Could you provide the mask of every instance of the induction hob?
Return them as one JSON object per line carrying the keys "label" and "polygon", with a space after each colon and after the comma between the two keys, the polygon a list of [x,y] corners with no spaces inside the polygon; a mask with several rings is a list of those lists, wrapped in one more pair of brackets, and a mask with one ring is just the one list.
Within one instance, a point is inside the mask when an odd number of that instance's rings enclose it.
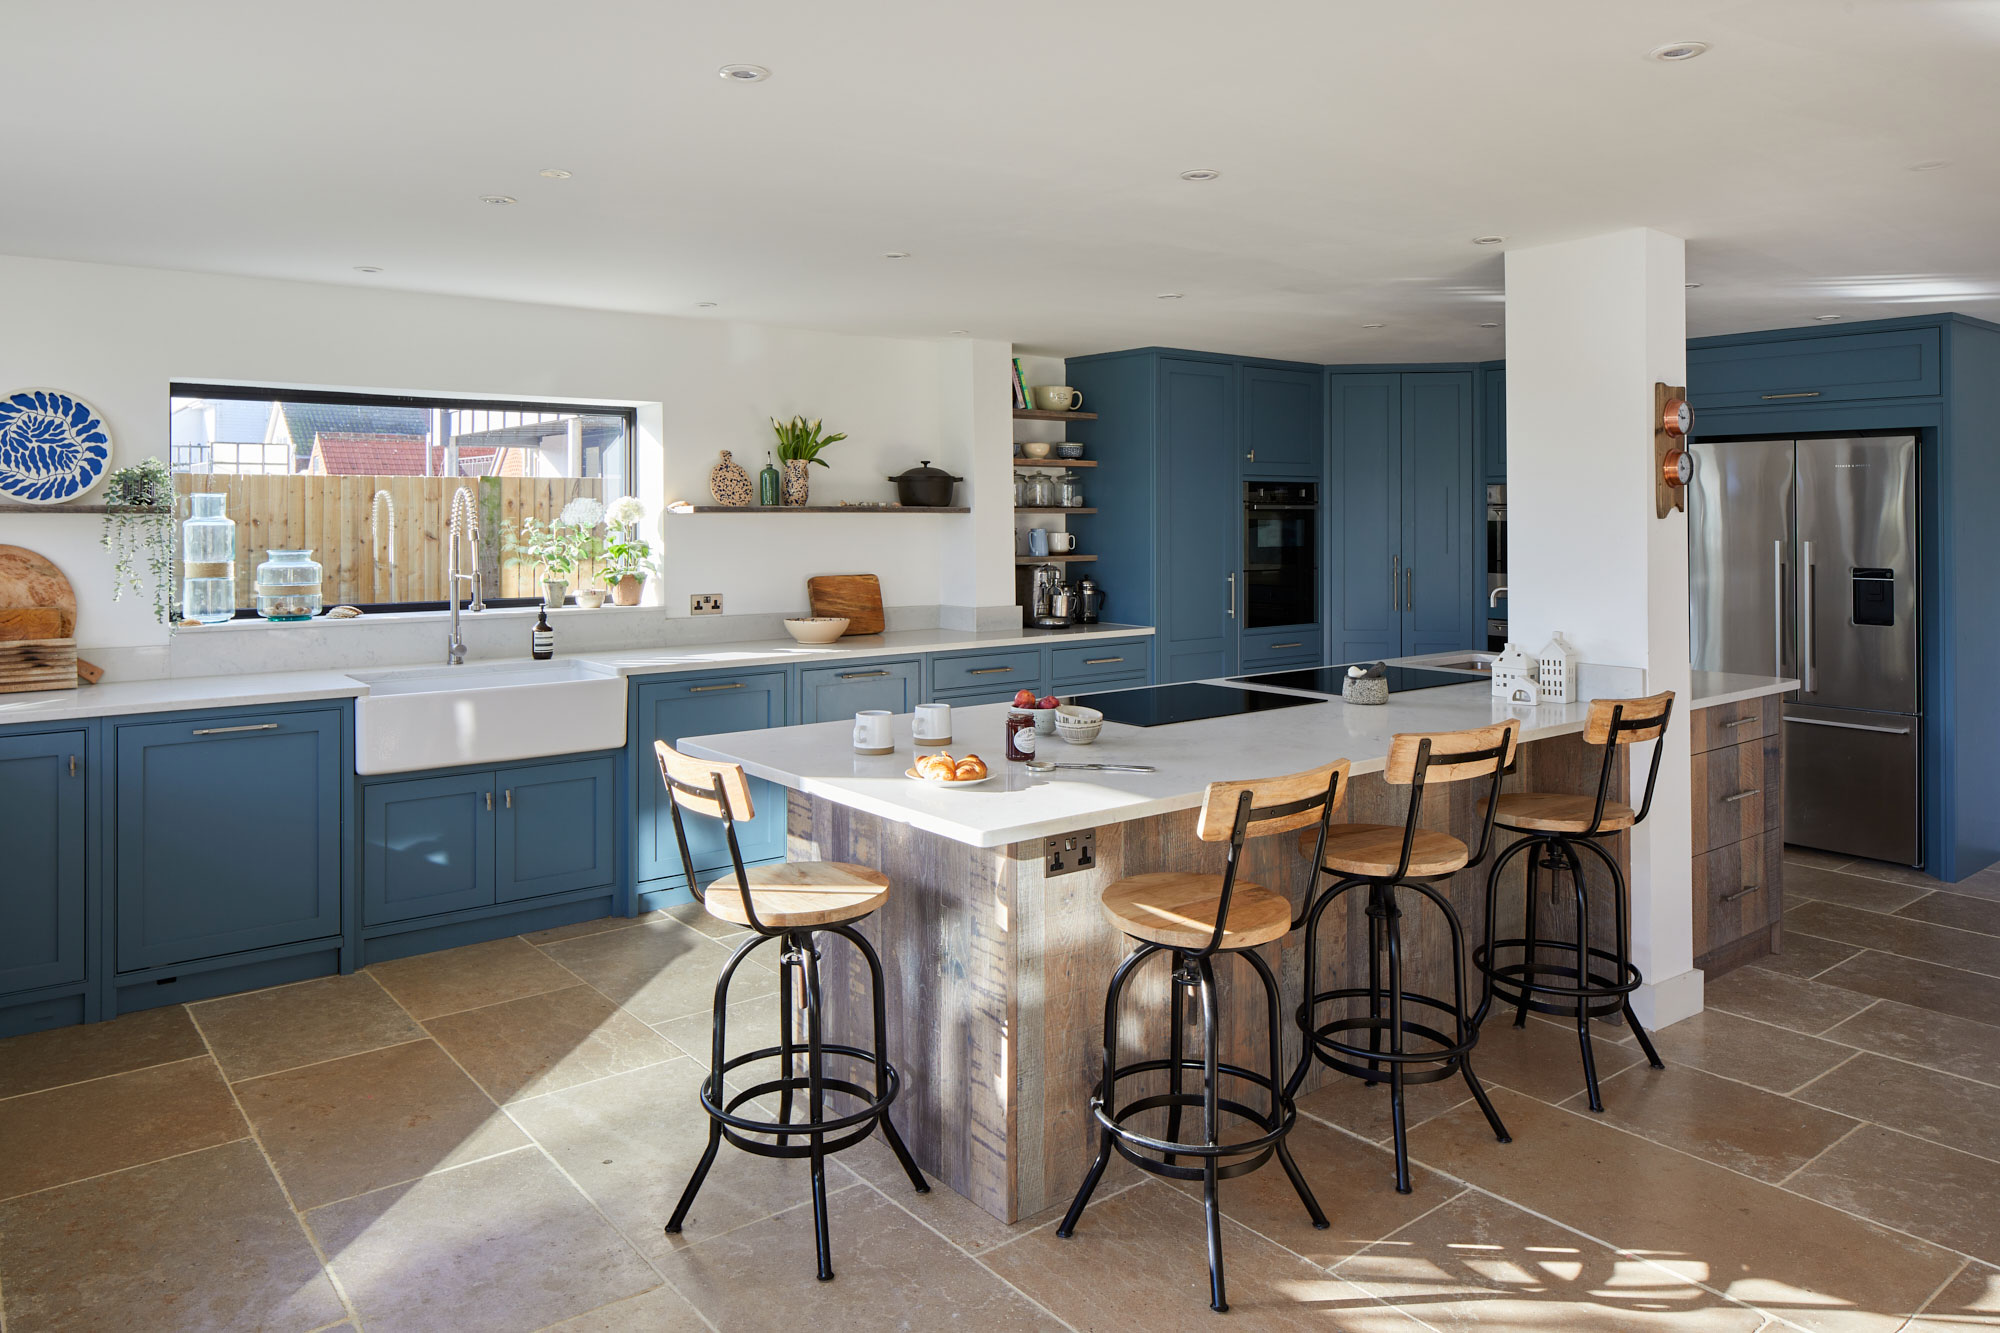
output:
{"label": "induction hob", "polygon": [[1138,727],[1152,727],[1322,703],[1317,699],[1211,683],[1181,683],[1067,697],[1064,701],[1100,710],[1108,721]]}
{"label": "induction hob", "polygon": [[[1347,670],[1346,664],[1276,672],[1233,678],[1246,683],[1312,691],[1336,696],[1340,694]],[[1396,693],[1455,685],[1479,683],[1486,678],[1472,674],[1431,670],[1422,668],[1390,666],[1386,670],[1389,693]]]}

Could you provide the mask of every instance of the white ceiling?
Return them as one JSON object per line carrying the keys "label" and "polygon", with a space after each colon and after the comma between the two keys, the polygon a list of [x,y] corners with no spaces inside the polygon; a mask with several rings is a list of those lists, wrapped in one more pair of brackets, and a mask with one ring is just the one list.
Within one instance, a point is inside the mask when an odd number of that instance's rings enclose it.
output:
{"label": "white ceiling", "polygon": [[[1520,247],[1646,224],[1688,239],[1692,335],[1949,309],[2000,319],[1999,3],[1994,0],[1236,0],[908,0],[566,0],[356,0],[308,5],[255,0],[9,0],[0,83],[0,141],[13,165],[0,200],[0,252],[917,336],[961,331],[1061,354],[1157,343],[1321,361],[1482,358],[1501,355],[1501,249],[1469,244],[1491,232]],[[1655,45],[1689,38],[1713,44],[1701,59],[1673,66],[1644,58]],[[768,82],[732,85],[715,72],[729,61],[768,65]],[[1222,170],[1211,184],[1178,180],[1190,167]]]}

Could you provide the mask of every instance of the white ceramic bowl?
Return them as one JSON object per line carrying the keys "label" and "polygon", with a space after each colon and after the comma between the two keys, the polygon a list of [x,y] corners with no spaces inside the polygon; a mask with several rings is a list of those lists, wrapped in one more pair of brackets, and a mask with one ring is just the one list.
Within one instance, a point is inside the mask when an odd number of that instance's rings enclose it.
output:
{"label": "white ceramic bowl", "polygon": [[1050,443],[1045,441],[1029,441],[1022,444],[1022,451],[1025,456],[1032,459],[1044,459],[1048,457],[1052,447]]}
{"label": "white ceramic bowl", "polygon": [[1103,725],[1103,714],[1097,710],[1075,705],[1064,705],[1055,710],[1054,724],[1056,732],[1061,739],[1070,744],[1086,745],[1096,741]]}
{"label": "white ceramic bowl", "polygon": [[784,619],[783,623],[786,630],[796,641],[806,644],[822,644],[834,642],[844,635],[851,621],[843,617],[801,617]]}

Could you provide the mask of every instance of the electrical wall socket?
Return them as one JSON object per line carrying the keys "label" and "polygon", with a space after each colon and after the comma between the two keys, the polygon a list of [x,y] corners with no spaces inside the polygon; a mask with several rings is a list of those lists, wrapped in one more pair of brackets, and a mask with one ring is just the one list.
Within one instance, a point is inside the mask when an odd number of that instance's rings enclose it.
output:
{"label": "electrical wall socket", "polygon": [[721,614],[723,610],[723,596],[719,594],[693,594],[691,598],[691,615]]}
{"label": "electrical wall socket", "polygon": [[1091,869],[1096,866],[1095,829],[1087,829],[1082,831],[1045,837],[1044,850],[1045,857],[1044,876],[1050,877]]}

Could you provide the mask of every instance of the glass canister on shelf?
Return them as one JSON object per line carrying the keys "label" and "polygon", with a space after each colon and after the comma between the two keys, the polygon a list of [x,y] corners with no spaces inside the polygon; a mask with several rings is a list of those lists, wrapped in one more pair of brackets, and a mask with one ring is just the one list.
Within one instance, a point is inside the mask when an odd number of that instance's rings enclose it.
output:
{"label": "glass canister on shelf", "polygon": [[1071,508],[1079,508],[1085,505],[1081,481],[1076,472],[1065,470],[1056,477],[1057,503],[1060,507]]}
{"label": "glass canister on shelf", "polygon": [[191,516],[183,522],[182,618],[199,623],[218,623],[232,619],[236,609],[234,566],[235,523],[226,515],[227,493],[199,492],[190,495]]}
{"label": "glass canister on shelf", "polygon": [[1030,507],[1041,508],[1051,508],[1058,506],[1058,490],[1055,480],[1048,472],[1039,470],[1030,477],[1028,488],[1028,503]]}
{"label": "glass canister on shelf", "polygon": [[312,559],[312,549],[290,550],[272,548],[255,572],[256,608],[261,616],[272,621],[302,621],[316,615],[322,607],[322,566]]}

